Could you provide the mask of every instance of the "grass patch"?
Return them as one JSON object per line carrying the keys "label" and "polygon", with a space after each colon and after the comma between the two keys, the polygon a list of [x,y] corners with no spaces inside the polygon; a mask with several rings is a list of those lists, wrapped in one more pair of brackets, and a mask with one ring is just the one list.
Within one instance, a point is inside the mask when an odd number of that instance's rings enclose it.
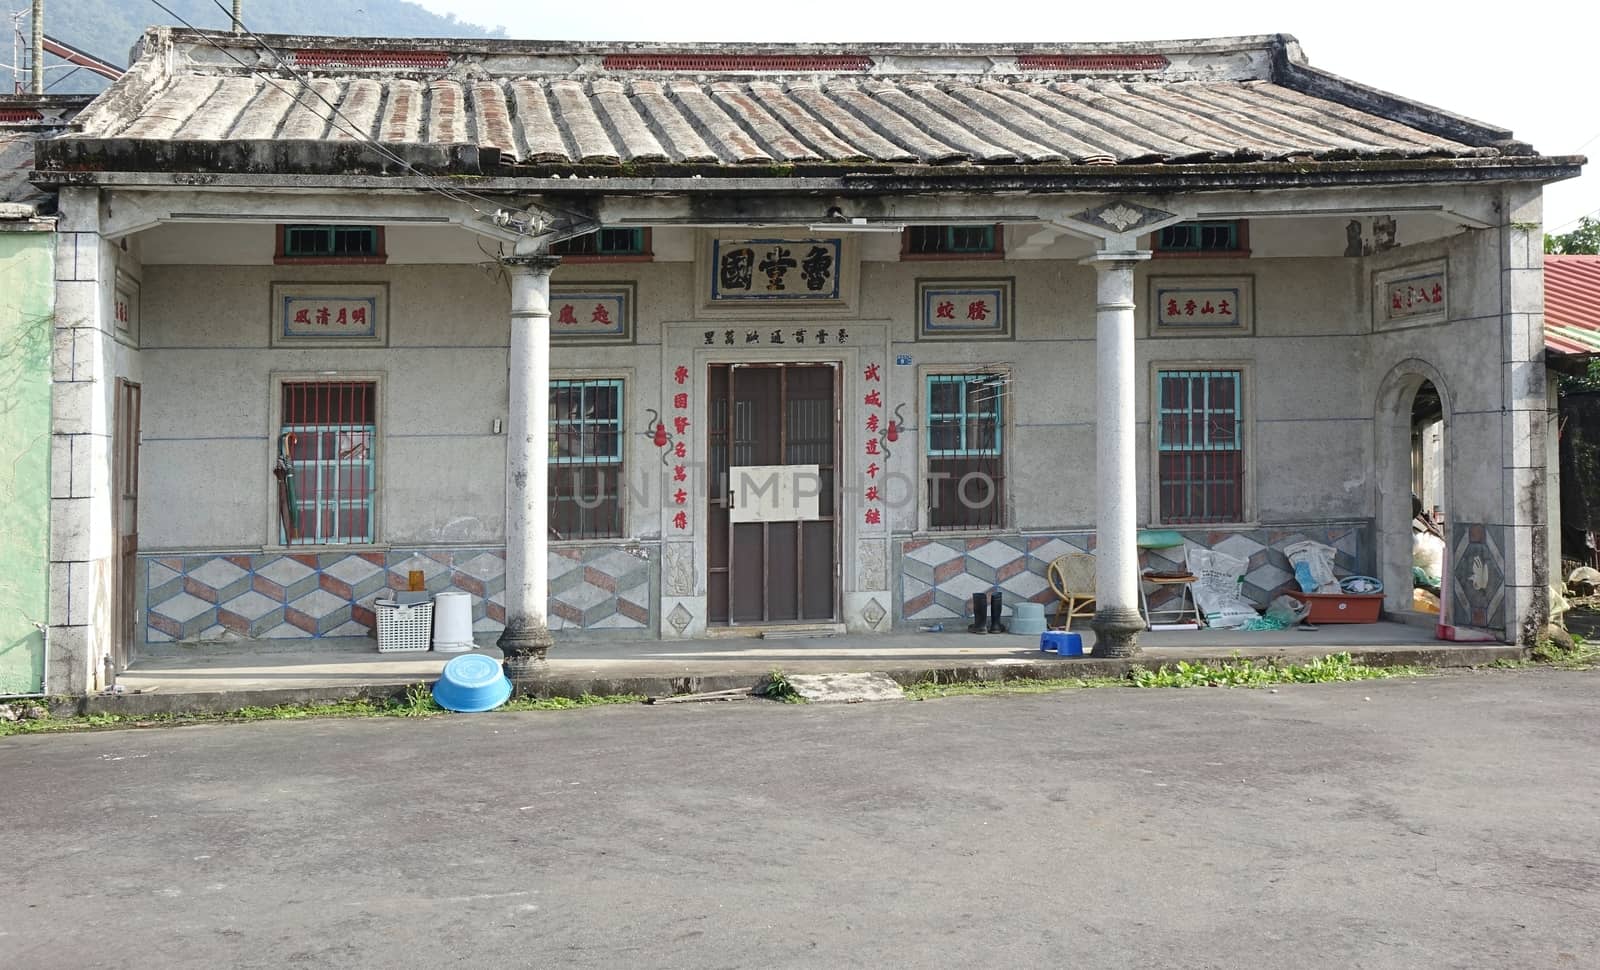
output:
{"label": "grass patch", "polygon": [[1174,666],[1163,666],[1154,670],[1136,667],[1130,671],[1129,678],[1135,687],[1258,687],[1292,683],[1319,683],[1355,681],[1420,675],[1425,672],[1423,668],[1412,666],[1376,667],[1356,663],[1347,651],[1299,663],[1287,663],[1274,659],[1262,661],[1239,659],[1216,664],[1180,662]]}
{"label": "grass patch", "polygon": [[941,683],[934,681],[924,681],[903,688],[907,697],[914,700],[922,700],[953,696],[1005,694],[1034,694],[1073,689],[1131,686],[1126,678],[1097,677],[1086,678],[1017,679],[1002,681],[964,681]]}
{"label": "grass patch", "polygon": [[1411,666],[1375,667],[1356,663],[1347,651],[1295,664],[1274,659],[1260,661],[1244,658],[1215,663],[1181,661],[1175,665],[1163,665],[1153,670],[1134,665],[1124,677],[1074,678],[952,682],[925,681],[905,688],[907,697],[916,700],[965,695],[1034,694],[1065,690],[1104,687],[1175,688],[1198,687],[1260,687],[1293,683],[1324,683],[1420,676],[1428,672],[1423,668]]}
{"label": "grass patch", "polygon": [[[237,723],[268,720],[299,720],[315,718],[398,717],[431,717],[450,714],[434,701],[428,684],[410,686],[403,697],[391,699],[358,699],[312,704],[288,704],[269,707],[251,706],[224,713],[152,714],[131,715],[104,713],[62,718],[36,715],[46,710],[44,705],[32,701],[12,702],[10,706],[24,716],[18,721],[0,721],[0,738],[17,735],[123,728],[169,726],[210,723]],[[570,710],[598,706],[645,702],[644,695],[585,695],[578,698],[514,698],[496,710],[511,711],[539,711]]]}

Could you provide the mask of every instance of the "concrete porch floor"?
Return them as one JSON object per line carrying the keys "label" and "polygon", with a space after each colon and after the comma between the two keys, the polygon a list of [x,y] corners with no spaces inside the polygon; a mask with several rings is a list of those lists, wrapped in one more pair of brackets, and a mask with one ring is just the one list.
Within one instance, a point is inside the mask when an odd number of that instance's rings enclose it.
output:
{"label": "concrete porch floor", "polygon": [[[559,642],[548,660],[551,679],[590,681],[757,676],[778,667],[789,673],[926,670],[1060,662],[1056,656],[1037,651],[1037,638],[1008,635],[976,635],[964,632],[915,632],[772,640],[726,637],[680,641],[642,640]],[[315,642],[272,640],[153,647],[117,678],[126,693],[199,693],[393,685],[435,680],[451,653],[379,653],[371,638],[344,638]],[[1312,657],[1343,651],[1400,655],[1486,647],[1515,650],[1498,644],[1457,645],[1435,641],[1433,628],[1381,621],[1362,625],[1324,625],[1317,629],[1262,632],[1211,631],[1155,631],[1142,634],[1140,662],[1148,665],[1226,655]],[[1093,645],[1093,631],[1082,629],[1086,651]],[[478,652],[498,657],[495,647],[482,647]]]}

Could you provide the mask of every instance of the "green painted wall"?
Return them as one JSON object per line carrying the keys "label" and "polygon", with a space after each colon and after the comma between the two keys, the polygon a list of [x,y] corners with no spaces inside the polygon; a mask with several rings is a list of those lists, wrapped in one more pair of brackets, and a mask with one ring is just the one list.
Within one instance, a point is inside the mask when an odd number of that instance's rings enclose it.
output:
{"label": "green painted wall", "polygon": [[48,621],[48,541],[52,316],[55,236],[49,232],[0,231],[0,695],[42,691],[45,658],[43,634],[33,624]]}

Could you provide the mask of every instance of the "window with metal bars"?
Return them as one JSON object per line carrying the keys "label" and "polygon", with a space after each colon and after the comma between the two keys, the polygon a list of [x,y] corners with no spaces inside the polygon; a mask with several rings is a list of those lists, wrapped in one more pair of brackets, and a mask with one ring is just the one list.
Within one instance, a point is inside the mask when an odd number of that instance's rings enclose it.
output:
{"label": "window with metal bars", "polygon": [[620,538],[623,534],[623,509],[620,495],[623,482],[623,381],[616,379],[551,380],[548,490],[551,537],[558,539]]}
{"label": "window with metal bars", "polygon": [[907,227],[903,235],[902,258],[917,259],[942,258],[1000,258],[1003,254],[1000,227],[995,225],[928,225]]}
{"label": "window with metal bars", "polygon": [[376,381],[283,381],[282,385],[277,470],[280,539],[286,545],[330,545],[374,542],[375,443],[376,433]]}
{"label": "window with metal bars", "polygon": [[1242,372],[1238,370],[1158,370],[1158,470],[1159,514],[1164,524],[1230,523],[1244,521],[1245,458],[1242,419]]}
{"label": "window with metal bars", "polygon": [[642,260],[650,258],[650,232],[645,228],[603,228],[551,245],[551,254],[580,261],[589,260]]}
{"label": "window with metal bars", "polygon": [[1213,220],[1180,223],[1165,227],[1155,233],[1152,247],[1154,252],[1172,255],[1180,254],[1199,255],[1247,254],[1246,225],[1243,220]]}
{"label": "window with metal bars", "polygon": [[1004,525],[1005,483],[1003,455],[1004,403],[1008,389],[1008,376],[1000,373],[934,374],[926,377],[926,424],[928,523],[930,529],[998,528]]}
{"label": "window with metal bars", "polygon": [[386,258],[383,228],[369,226],[316,225],[280,225],[278,231],[276,261],[282,263],[305,262],[367,263],[383,263]]}

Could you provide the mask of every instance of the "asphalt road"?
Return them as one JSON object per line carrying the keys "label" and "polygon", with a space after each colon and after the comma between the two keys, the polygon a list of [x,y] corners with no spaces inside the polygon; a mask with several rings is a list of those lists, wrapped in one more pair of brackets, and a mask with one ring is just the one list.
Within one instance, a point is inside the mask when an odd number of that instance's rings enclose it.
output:
{"label": "asphalt road", "polygon": [[751,702],[406,720],[279,722],[0,740],[0,964],[7,968],[430,967],[880,967],[1558,968],[1600,965],[1600,674],[1508,670],[1394,682],[1242,690],[1111,690],[832,707]]}

